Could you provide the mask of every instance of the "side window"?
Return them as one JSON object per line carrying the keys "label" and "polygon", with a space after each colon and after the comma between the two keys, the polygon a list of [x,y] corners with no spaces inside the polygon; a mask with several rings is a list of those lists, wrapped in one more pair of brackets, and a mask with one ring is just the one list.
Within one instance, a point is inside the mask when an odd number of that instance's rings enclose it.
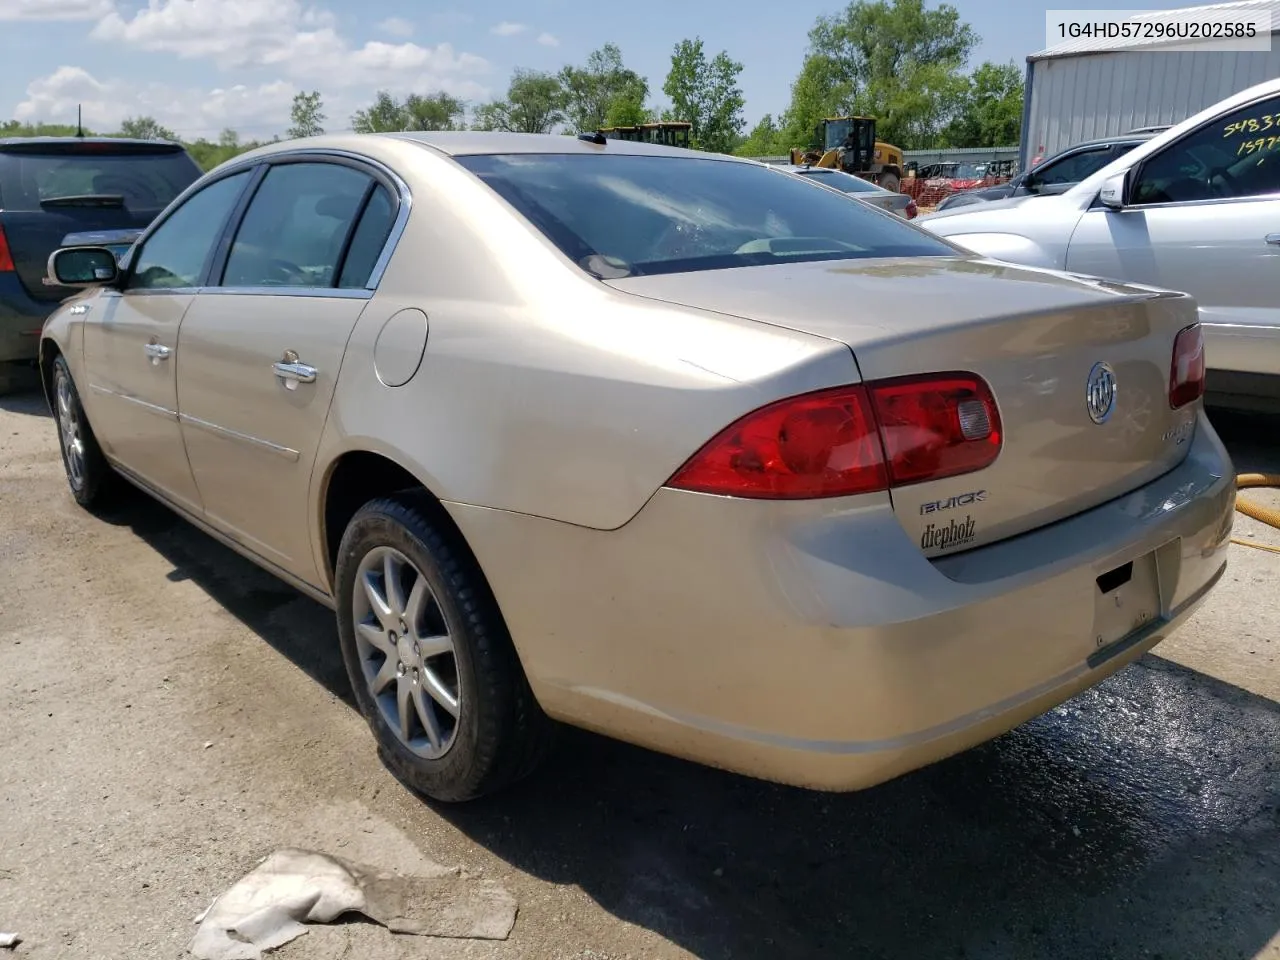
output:
{"label": "side window", "polygon": [[1280,98],[1272,98],[1233,112],[1187,135],[1144,162],[1136,173],[1129,202],[1136,204],[1153,204],[1251,197],[1280,192]]}
{"label": "side window", "polygon": [[196,286],[200,283],[212,250],[223,230],[227,220],[250,176],[247,170],[216,181],[191,196],[166,219],[147,240],[136,256],[135,266],[127,289],[170,289]]}
{"label": "side window", "polygon": [[372,179],[367,174],[343,165],[322,162],[277,164],[269,170],[248,206],[229,253],[221,285],[232,287],[290,286],[295,287],[333,287],[345,243]]}
{"label": "side window", "polygon": [[369,199],[355,229],[341,271],[338,286],[342,288],[362,288],[366,285],[388,239],[396,213],[390,193],[382,186],[378,185]]}
{"label": "side window", "polygon": [[1027,184],[1032,189],[1051,184],[1075,184],[1085,179],[1108,162],[1112,155],[1109,148],[1103,147],[1078,152],[1051,164],[1040,167],[1028,176]]}

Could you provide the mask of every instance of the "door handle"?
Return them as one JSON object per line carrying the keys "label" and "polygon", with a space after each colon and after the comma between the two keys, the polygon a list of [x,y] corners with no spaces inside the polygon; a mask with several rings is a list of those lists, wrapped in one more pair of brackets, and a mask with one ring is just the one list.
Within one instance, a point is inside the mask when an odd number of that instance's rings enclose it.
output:
{"label": "door handle", "polygon": [[1264,239],[1267,244],[1280,246],[1280,233],[1272,233],[1265,236]]}
{"label": "door handle", "polygon": [[158,362],[162,360],[167,360],[171,355],[172,351],[170,347],[157,343],[149,343],[144,346],[144,354],[154,362]]}
{"label": "door handle", "polygon": [[272,365],[275,375],[286,381],[286,385],[290,386],[294,383],[310,383],[315,381],[318,372],[316,368],[300,362],[277,361]]}

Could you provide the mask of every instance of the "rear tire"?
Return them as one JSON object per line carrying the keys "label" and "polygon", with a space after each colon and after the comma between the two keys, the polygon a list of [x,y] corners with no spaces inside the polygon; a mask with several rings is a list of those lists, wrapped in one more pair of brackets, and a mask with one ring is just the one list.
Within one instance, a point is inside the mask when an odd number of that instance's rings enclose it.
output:
{"label": "rear tire", "polygon": [[73,497],[79,505],[88,509],[98,507],[110,497],[117,485],[118,476],[107,461],[86,416],[68,366],[60,353],[53,361],[53,411],[57,428],[65,474]]}
{"label": "rear tire", "polygon": [[880,178],[880,186],[885,189],[895,193],[900,192],[900,179],[895,173],[885,173]]}
{"label": "rear tire", "polygon": [[412,789],[439,802],[461,802],[498,791],[532,772],[549,747],[552,724],[537,705],[496,603],[477,564],[454,533],[432,517],[431,504],[423,494],[407,493],[373,500],[358,511],[343,534],[336,565],[336,608],[342,653],[357,703],[376,738],[383,761],[395,776]]}

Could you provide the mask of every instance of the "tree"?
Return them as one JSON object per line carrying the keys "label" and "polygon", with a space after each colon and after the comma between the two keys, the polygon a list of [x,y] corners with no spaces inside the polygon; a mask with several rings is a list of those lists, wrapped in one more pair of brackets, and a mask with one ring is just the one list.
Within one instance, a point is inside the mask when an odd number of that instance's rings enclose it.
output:
{"label": "tree", "polygon": [[465,102],[443,91],[425,95],[410,94],[402,106],[405,122],[404,129],[422,131],[463,129],[466,106]]}
{"label": "tree", "polygon": [[1014,145],[1020,142],[1024,92],[1022,73],[1014,63],[1000,65],[985,61],[970,77],[959,109],[943,133],[944,145],[954,147]]}
{"label": "tree", "polygon": [[163,140],[178,141],[177,135],[150,116],[144,116],[136,118],[127,118],[121,123],[120,133],[122,137],[147,140]]}
{"label": "tree", "polygon": [[809,35],[809,49],[801,72],[792,88],[792,98],[783,128],[792,139],[804,137],[796,146],[810,143],[815,128],[823,116],[863,114],[878,118],[877,137],[905,148],[933,146],[967,84],[961,72],[978,39],[972,28],[961,20],[957,9],[946,2],[927,10],[923,0],[856,0],[837,15],[819,17]]}
{"label": "tree", "polygon": [[782,132],[771,114],[766,114],[756,125],[738,146],[734,153],[740,156],[753,157],[776,156],[786,153],[789,148],[780,145],[779,137]]}
{"label": "tree", "polygon": [[357,111],[351,118],[352,129],[357,133],[399,132],[405,129],[406,117],[402,106],[388,91],[380,90],[376,93],[374,103],[366,109]]}
{"label": "tree", "polygon": [[717,152],[731,152],[736,146],[745,123],[742,113],[745,102],[737,79],[743,67],[721,50],[708,64],[701,38],[681,40],[674,48],[671,59],[671,67],[662,90],[672,100],[672,109],[666,112],[666,119],[688,121],[691,125],[691,140],[694,148]]}
{"label": "tree", "polygon": [[323,112],[323,104],[319,91],[304,92],[300,91],[294,96],[291,109],[291,125],[287,132],[287,136],[292,139],[316,136],[324,134],[323,123],[327,116]]}
{"label": "tree", "polygon": [[233,149],[239,147],[239,135],[233,128],[224,128],[220,133],[218,142],[220,146]]}
{"label": "tree", "polygon": [[566,66],[557,74],[564,96],[564,111],[568,122],[575,132],[595,131],[603,126],[631,125],[647,121],[648,114],[643,104],[648,96],[648,85],[645,79],[624,65],[620,49],[614,43],[608,43],[590,54],[584,67]]}
{"label": "tree", "polygon": [[508,88],[507,98],[477,107],[472,129],[530,133],[549,133],[565,120],[564,106],[565,96],[560,79],[554,74],[517,68],[514,72]]}

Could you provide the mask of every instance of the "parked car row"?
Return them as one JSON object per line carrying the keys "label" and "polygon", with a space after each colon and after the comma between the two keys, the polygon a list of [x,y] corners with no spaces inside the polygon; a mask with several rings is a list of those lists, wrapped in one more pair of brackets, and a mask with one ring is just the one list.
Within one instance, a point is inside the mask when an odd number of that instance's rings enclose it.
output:
{"label": "parked car row", "polygon": [[940,211],[918,220],[925,229],[997,260],[1187,292],[1196,299],[1205,337],[1210,390],[1231,405],[1274,409],[1280,397],[1280,80],[1274,79],[1244,91],[1134,146],[1058,195],[1029,195]]}
{"label": "parked car row", "polygon": [[332,136],[268,145],[234,159],[185,189],[121,259],[107,247],[67,247],[48,261],[58,288],[84,287],[44,324],[39,359],[73,498],[96,510],[123,477],[297,589],[332,607],[355,698],[390,769],[414,789],[445,802],[500,790],[534,768],[557,720],[749,775],[825,790],[868,787],[992,737],[1102,680],[1177,629],[1223,576],[1233,518],[1234,470],[1203,409],[1204,348],[1194,300],[1178,293],[996,262],[836,190],[748,160],[600,137],[445,132]]}

